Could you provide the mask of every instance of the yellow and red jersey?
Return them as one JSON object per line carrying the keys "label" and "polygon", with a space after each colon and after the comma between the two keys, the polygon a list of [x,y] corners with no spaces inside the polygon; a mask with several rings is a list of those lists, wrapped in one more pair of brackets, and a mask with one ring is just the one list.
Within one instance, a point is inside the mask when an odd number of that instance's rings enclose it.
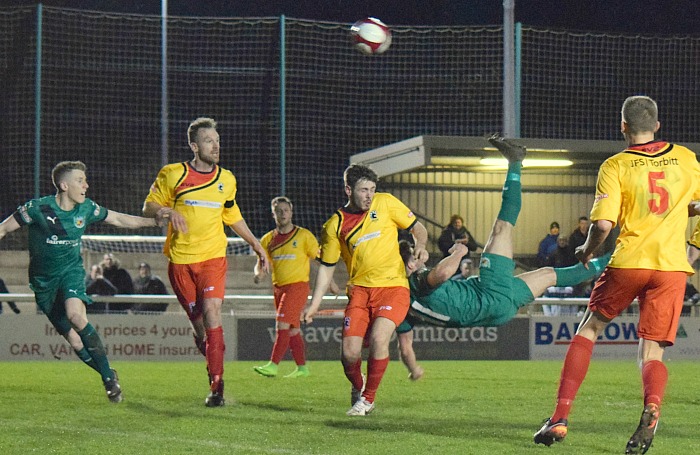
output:
{"label": "yellow and red jersey", "polygon": [[261,239],[261,244],[267,253],[272,265],[272,281],[275,286],[282,286],[293,283],[309,281],[310,265],[310,260],[317,257],[319,250],[319,245],[314,235],[309,230],[295,225],[293,230],[285,234],[281,234],[275,229],[265,234]]}
{"label": "yellow and red jersey", "polygon": [[369,287],[388,287],[397,286],[408,287],[404,265],[399,253],[397,229],[410,229],[416,221],[414,214],[399,200],[389,193],[376,193],[368,211],[353,214],[345,208],[337,210],[323,226],[320,259],[323,264],[334,266],[342,255],[349,274],[348,284]]}
{"label": "yellow and red jersey", "polygon": [[620,232],[610,266],[616,268],[635,268],[694,273],[686,260],[685,237],[688,219],[687,207],[691,200],[700,199],[700,166],[694,153],[683,146],[659,141],[631,147],[609,158],[604,162],[599,171],[595,200],[590,217],[592,221],[604,219],[620,224]]}
{"label": "yellow and red jersey", "polygon": [[224,231],[224,224],[231,225],[243,219],[235,200],[237,190],[236,177],[229,171],[216,165],[212,172],[203,173],[196,170],[187,162],[166,165],[161,169],[146,198],[146,202],[154,202],[166,207],[171,207],[187,219],[188,233],[175,232],[169,224],[164,252],[173,264],[191,264],[226,256],[227,238]]}

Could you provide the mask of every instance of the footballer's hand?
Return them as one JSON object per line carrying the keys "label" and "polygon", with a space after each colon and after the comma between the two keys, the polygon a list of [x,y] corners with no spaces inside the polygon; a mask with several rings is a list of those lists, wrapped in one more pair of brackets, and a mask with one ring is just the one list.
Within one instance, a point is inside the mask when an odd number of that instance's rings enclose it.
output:
{"label": "footballer's hand", "polygon": [[309,308],[304,313],[302,321],[307,324],[311,324],[313,322],[313,318],[316,314],[317,310],[310,308]]}
{"label": "footballer's hand", "polygon": [[175,231],[183,233],[187,233],[188,231],[187,223],[183,215],[182,215],[173,209],[168,207],[162,207],[156,214],[156,220],[159,225],[164,225],[169,222],[172,226]]}
{"label": "footballer's hand", "polygon": [[426,263],[429,259],[429,254],[427,250],[426,250],[424,246],[419,246],[417,245],[414,249],[413,254],[414,258],[420,263]]}
{"label": "footballer's hand", "polygon": [[575,253],[575,257],[583,264],[586,269],[588,269],[589,263],[593,256],[592,254],[586,254],[585,251],[585,244],[576,248]]}
{"label": "footballer's hand", "polygon": [[449,254],[456,254],[462,257],[468,254],[469,250],[467,246],[465,244],[461,243],[455,243],[448,251]]}
{"label": "footballer's hand", "polygon": [[412,381],[417,381],[422,378],[424,374],[424,370],[421,366],[417,365],[409,374],[408,378]]}

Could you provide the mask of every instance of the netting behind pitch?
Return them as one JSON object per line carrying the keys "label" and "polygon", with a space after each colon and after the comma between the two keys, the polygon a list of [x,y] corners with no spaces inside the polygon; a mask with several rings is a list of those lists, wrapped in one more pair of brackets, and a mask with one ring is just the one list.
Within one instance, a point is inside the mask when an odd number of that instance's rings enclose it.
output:
{"label": "netting behind pitch", "polygon": [[557,32],[527,28],[523,30],[522,61],[522,137],[616,140],[620,138],[620,107],[627,96],[644,94],[653,97],[659,105],[659,117],[662,124],[658,137],[677,142],[700,142],[700,37],[682,36],[675,37]]}
{"label": "netting behind pitch", "polygon": [[[382,56],[366,57],[350,47],[347,24],[286,19],[286,193],[295,203],[295,221],[317,233],[325,219],[344,201],[341,174],[352,154],[421,134],[479,136],[502,128],[502,27],[393,27],[393,46]],[[39,181],[42,194],[52,194],[49,171],[58,160],[79,159],[88,164],[89,196],[110,209],[137,214],[162,161],[160,132],[161,80],[161,17],[86,12],[44,7],[43,23],[41,168]],[[184,133],[190,120],[202,115],[217,119],[222,141],[222,165],[235,173],[239,183],[238,202],[253,232],[259,236],[272,227],[268,201],[281,193],[280,128],[280,18],[228,19],[168,18],[168,163],[192,158]],[[524,137],[587,139],[618,139],[620,104],[627,95],[645,92],[660,101],[663,137],[677,141],[700,142],[700,67],[700,38],[596,35],[524,28],[522,44],[522,101],[521,130]],[[8,216],[18,204],[33,196],[36,8],[0,9],[0,57],[4,170],[1,216]],[[0,242],[0,248],[24,248],[16,234]],[[90,229],[95,234],[126,233],[103,225]],[[158,229],[143,229],[137,235],[159,235]]]}

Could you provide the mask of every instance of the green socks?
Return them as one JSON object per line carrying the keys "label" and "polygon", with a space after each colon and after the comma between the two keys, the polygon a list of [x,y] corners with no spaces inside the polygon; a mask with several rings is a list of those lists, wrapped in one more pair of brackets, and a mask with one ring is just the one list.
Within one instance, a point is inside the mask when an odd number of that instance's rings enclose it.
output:
{"label": "green socks", "polygon": [[79,358],[82,361],[88,366],[96,371],[100,372],[99,371],[95,362],[90,355],[85,347],[84,347],[80,350],[74,350],[76,354]]}
{"label": "green socks", "polygon": [[113,378],[114,376],[110,367],[109,362],[106,356],[106,352],[101,339],[98,334],[90,323],[88,323],[85,328],[78,332],[77,332],[81,339],[89,355],[94,361],[96,367],[95,369],[102,375],[103,382]]}
{"label": "green socks", "polygon": [[502,205],[497,217],[499,219],[508,222],[514,226],[515,225],[522,205],[521,196],[521,173],[522,161],[509,162],[506,180],[503,188],[502,197]]}
{"label": "green socks", "polygon": [[610,260],[612,253],[605,254],[607,255],[592,259],[588,264],[590,268],[586,269],[581,263],[568,267],[554,269],[556,276],[556,286],[560,287],[569,286],[573,286],[583,282],[591,280],[603,271]]}

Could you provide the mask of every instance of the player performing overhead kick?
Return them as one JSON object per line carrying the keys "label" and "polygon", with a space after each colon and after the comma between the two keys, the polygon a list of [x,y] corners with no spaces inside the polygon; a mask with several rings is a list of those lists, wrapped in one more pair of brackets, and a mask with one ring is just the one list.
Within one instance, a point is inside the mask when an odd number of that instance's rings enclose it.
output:
{"label": "player performing overhead kick", "polygon": [[427,268],[413,257],[410,245],[404,241],[400,242],[400,251],[405,263],[409,281],[412,303],[406,319],[396,330],[400,335],[411,330],[414,324],[421,322],[448,327],[491,326],[503,325],[514,317],[519,308],[534,301],[535,297],[541,296],[550,286],[571,286],[590,279],[601,273],[610,258],[609,254],[589,262],[588,267],[581,264],[565,268],[545,267],[513,277],[515,266],[513,259],[513,231],[521,206],[521,165],[526,152],[525,148],[514,144],[495,134],[488,139],[508,160],[509,164],[502,195],[502,205],[481,257],[480,274],[465,280],[450,280],[458,268],[461,260],[467,254],[467,246],[457,243],[449,250],[450,254],[431,269]]}

